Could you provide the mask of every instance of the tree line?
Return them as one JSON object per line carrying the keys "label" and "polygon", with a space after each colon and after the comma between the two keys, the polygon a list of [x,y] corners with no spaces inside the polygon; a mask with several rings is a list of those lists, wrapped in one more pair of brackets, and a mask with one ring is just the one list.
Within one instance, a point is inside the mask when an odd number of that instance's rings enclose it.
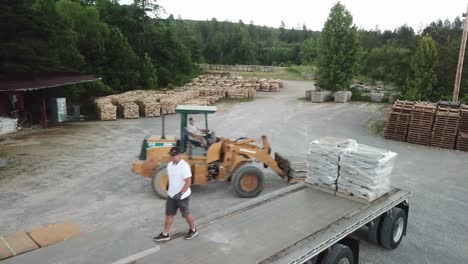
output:
{"label": "tree line", "polygon": [[[353,78],[379,80],[392,84],[408,98],[427,100],[436,100],[450,96],[453,89],[463,22],[458,17],[453,20],[435,21],[419,32],[404,24],[394,30],[365,30],[357,28],[353,23],[352,16],[341,3],[337,3],[332,9],[321,33],[310,30],[305,26],[288,29],[283,21],[278,28],[258,26],[253,23],[218,21],[214,18],[207,21],[184,20],[171,15],[164,20],[160,16],[161,8],[155,0],[134,0],[132,4],[122,5],[116,0],[4,0],[0,5],[2,36],[0,42],[0,78],[10,78],[14,76],[72,71],[94,74],[103,78],[102,82],[88,85],[88,90],[96,92],[119,92],[136,89],[153,89],[182,85],[201,72],[198,63],[224,64],[251,64],[284,66],[304,64],[317,66],[318,84],[332,90],[346,89]],[[468,74],[466,70],[462,77],[461,95],[468,94]],[[336,54],[346,54],[346,58],[340,57]],[[330,34],[341,34],[336,38]]]}

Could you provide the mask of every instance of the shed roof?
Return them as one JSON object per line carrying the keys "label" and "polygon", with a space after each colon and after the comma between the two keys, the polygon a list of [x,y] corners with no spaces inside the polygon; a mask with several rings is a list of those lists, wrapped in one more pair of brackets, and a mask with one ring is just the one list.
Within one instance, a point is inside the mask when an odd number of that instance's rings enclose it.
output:
{"label": "shed roof", "polygon": [[85,75],[73,73],[62,73],[58,74],[50,74],[40,75],[33,77],[14,78],[10,79],[0,80],[0,91],[6,92],[25,91],[37,90],[70,85],[94,81],[97,81],[101,79],[92,75]]}

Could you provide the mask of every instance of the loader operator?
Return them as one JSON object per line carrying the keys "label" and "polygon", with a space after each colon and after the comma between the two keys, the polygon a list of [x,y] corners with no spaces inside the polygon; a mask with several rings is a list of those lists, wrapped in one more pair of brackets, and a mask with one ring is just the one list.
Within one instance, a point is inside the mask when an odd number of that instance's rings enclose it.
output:
{"label": "loader operator", "polygon": [[207,146],[207,141],[202,134],[198,133],[201,132],[205,133],[209,132],[209,130],[203,129],[201,129],[195,125],[195,122],[192,116],[189,119],[189,125],[188,123],[187,128],[188,136],[189,140],[193,141],[198,142],[200,143],[202,147],[206,148],[208,145]]}

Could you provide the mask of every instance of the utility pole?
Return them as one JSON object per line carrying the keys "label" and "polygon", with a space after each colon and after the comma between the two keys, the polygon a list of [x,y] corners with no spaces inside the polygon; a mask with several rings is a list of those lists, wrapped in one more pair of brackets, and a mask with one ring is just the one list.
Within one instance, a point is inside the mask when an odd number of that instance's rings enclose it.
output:
{"label": "utility pole", "polygon": [[459,53],[459,57],[456,75],[453,96],[452,102],[458,102],[459,97],[460,85],[462,75],[462,71],[464,59],[465,50],[466,46],[468,31],[468,20],[467,16],[468,12],[468,4],[466,13],[463,14],[463,17],[465,17],[464,22],[462,37],[461,45]]}

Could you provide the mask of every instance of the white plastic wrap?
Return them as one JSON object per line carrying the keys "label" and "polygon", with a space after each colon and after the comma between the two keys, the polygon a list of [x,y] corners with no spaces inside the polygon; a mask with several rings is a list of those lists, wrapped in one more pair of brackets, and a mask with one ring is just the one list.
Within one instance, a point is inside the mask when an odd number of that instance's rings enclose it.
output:
{"label": "white plastic wrap", "polygon": [[307,176],[306,181],[313,184],[326,185],[330,186],[335,185],[338,177],[339,164],[338,163],[342,154],[351,150],[357,147],[356,141],[348,139],[343,139],[327,137],[311,142],[307,158]]}
{"label": "white plastic wrap", "polygon": [[340,169],[338,181],[338,191],[346,193],[350,193],[356,196],[372,200],[386,193],[390,190],[390,179],[397,153],[360,144],[351,151],[342,154],[339,164],[340,165]]}

